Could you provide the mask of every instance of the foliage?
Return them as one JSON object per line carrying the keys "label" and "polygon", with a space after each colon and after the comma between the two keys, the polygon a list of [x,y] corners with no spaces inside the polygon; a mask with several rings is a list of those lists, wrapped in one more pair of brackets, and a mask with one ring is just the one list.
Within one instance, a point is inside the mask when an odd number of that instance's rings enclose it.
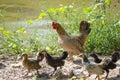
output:
{"label": "foliage", "polygon": [[[120,43],[119,38],[120,40],[120,24],[116,25],[115,26],[116,22],[119,23],[119,19],[114,15],[111,13],[105,11],[104,6],[110,5],[110,0],[105,0],[104,4],[103,2],[98,3],[87,8],[84,8],[83,11],[80,11],[80,9],[75,7],[71,5],[65,6],[58,8],[51,8],[40,14],[45,14],[44,17],[42,16],[41,15],[37,18],[37,20],[40,20],[46,16],[50,19],[57,22],[60,22],[70,34],[74,34],[78,33],[78,27],[81,20],[86,20],[90,22],[92,30],[90,35],[85,46],[85,51],[88,52],[95,51],[101,53],[109,53],[113,51],[114,50],[120,50]],[[111,18],[112,18],[112,20],[108,19]],[[39,18],[40,16],[42,17],[40,18]],[[114,18],[111,17],[115,16],[114,17]]]}
{"label": "foliage", "polygon": [[3,17],[3,12],[4,11],[0,10],[0,17]]}
{"label": "foliage", "polygon": [[91,10],[87,12],[86,11],[87,17],[87,18],[91,23],[93,27],[92,26],[92,31],[87,42],[85,46],[87,52],[89,52],[93,51],[98,52],[103,54],[104,53],[110,53],[115,50],[120,50],[120,46],[116,44],[120,44],[120,40],[119,42],[120,36],[119,37],[120,33],[120,24],[116,25],[115,26],[116,22],[116,21],[120,21],[117,19],[117,17],[114,19],[110,21],[109,18],[114,16],[114,17],[116,16],[109,13],[108,15],[108,13],[104,13],[104,9],[103,11],[102,8],[101,8],[103,4],[101,3],[97,3],[99,4],[94,5],[92,9],[91,7]]}
{"label": "foliage", "polygon": [[0,39],[1,37],[0,41],[1,45],[0,43],[0,52],[3,53],[13,53],[20,54],[24,52],[26,53],[33,52],[37,52],[41,46],[41,42],[40,44],[39,40],[35,39],[35,36],[31,38],[30,37],[26,32],[24,27],[18,28],[17,30],[11,31],[7,30],[2,27],[0,27],[0,37],[1,35]]}

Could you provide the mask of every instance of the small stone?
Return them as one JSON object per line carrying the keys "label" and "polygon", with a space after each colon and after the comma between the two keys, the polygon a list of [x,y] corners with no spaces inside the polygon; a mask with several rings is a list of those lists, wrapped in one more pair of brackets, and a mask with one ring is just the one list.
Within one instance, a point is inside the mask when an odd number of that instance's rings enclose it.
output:
{"label": "small stone", "polygon": [[55,71],[53,75],[53,77],[57,78],[55,79],[60,79],[64,76],[61,70],[62,69],[59,69]]}
{"label": "small stone", "polygon": [[14,68],[20,68],[22,66],[19,62],[18,64],[11,64],[11,67]]}

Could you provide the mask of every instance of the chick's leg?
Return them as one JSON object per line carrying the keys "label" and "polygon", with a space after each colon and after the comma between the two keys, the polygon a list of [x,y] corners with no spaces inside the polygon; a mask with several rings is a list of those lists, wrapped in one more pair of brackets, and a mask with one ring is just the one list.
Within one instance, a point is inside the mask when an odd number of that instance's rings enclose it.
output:
{"label": "chick's leg", "polygon": [[99,80],[101,80],[99,75],[97,75],[98,79]]}
{"label": "chick's leg", "polygon": [[29,68],[27,72],[25,75],[26,76],[29,74],[30,70]]}
{"label": "chick's leg", "polygon": [[54,67],[54,69],[53,74],[57,69],[57,67]]}
{"label": "chick's leg", "polygon": [[120,77],[120,68],[119,70],[119,75],[118,73],[117,77]]}
{"label": "chick's leg", "polygon": [[39,71],[37,69],[36,72],[37,70],[37,75],[39,75]]}
{"label": "chick's leg", "polygon": [[60,66],[60,69],[62,69],[62,66]]}
{"label": "chick's leg", "polygon": [[109,70],[106,70],[107,74],[106,75],[105,80],[107,80],[109,72]]}
{"label": "chick's leg", "polygon": [[54,71],[49,75],[52,76],[53,76],[55,72],[57,69],[57,67],[54,67]]}

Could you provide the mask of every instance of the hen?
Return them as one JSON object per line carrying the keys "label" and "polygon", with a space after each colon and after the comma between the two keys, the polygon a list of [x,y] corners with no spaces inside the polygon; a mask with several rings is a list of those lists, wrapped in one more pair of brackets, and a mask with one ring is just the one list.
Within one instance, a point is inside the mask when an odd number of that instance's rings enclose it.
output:
{"label": "hen", "polygon": [[[39,62],[43,59],[41,58],[42,59],[32,60],[28,59],[28,55],[27,54],[23,54],[22,57],[22,63],[23,65],[28,71],[26,75],[31,71],[29,70],[31,70],[35,69],[37,72],[37,74],[39,74],[38,69],[42,68],[41,67],[39,64]],[[39,57],[40,57],[40,56],[39,55]]]}
{"label": "hen", "polygon": [[64,29],[61,25],[61,24],[54,22],[52,22],[52,28],[55,29],[58,35],[58,42],[63,49],[67,51],[68,51],[70,60],[73,60],[73,54],[79,54],[83,52],[84,52],[84,48],[83,47],[85,43],[90,32],[91,32],[90,23],[89,23],[86,21],[81,21],[79,29],[79,34],[75,36],[70,36]]}
{"label": "hen", "polygon": [[63,61],[67,58],[68,54],[65,50],[60,57],[54,57],[50,55],[50,54],[45,51],[42,52],[44,55],[45,53],[46,61],[48,64],[49,65],[54,68],[54,72],[53,73],[57,70],[57,67],[63,68],[61,67],[64,66],[65,62]]}

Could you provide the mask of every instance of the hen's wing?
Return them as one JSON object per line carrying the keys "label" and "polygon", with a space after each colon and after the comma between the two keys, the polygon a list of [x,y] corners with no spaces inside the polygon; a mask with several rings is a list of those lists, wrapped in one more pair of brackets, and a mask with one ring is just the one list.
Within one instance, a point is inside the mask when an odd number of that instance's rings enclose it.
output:
{"label": "hen's wing", "polygon": [[82,43],[81,45],[82,41],[77,37],[73,36],[64,36],[58,40],[59,43],[63,49],[69,52],[78,53],[78,54],[84,50],[83,47]]}

